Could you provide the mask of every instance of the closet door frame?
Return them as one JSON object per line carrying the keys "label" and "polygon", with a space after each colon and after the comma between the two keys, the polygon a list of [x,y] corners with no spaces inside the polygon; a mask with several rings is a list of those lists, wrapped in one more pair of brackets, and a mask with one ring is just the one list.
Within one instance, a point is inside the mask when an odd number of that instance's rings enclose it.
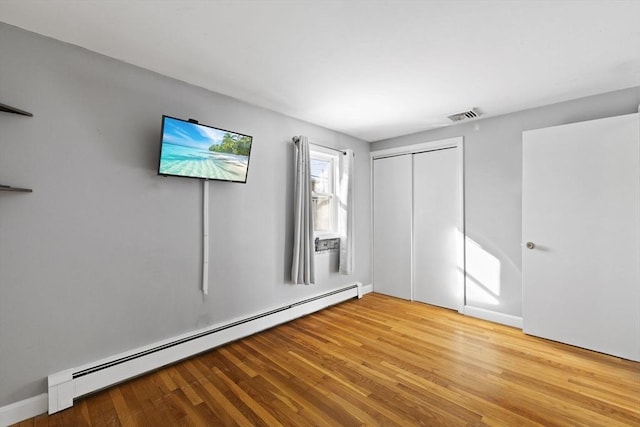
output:
{"label": "closet door frame", "polygon": [[[371,210],[371,225],[370,234],[372,241],[370,252],[372,283],[373,281],[375,292],[375,277],[373,277],[373,258],[375,241],[373,240],[374,232],[374,214],[373,210],[374,196],[374,160],[389,157],[401,155],[408,155],[437,150],[449,148],[457,148],[458,195],[458,203],[457,228],[459,233],[458,250],[458,263],[460,270],[457,279],[463,293],[458,312],[464,313],[464,308],[466,304],[466,284],[465,279],[466,275],[465,244],[464,195],[464,137],[456,137],[397,147],[370,152],[370,178],[371,186],[370,190]],[[411,250],[412,264],[412,276],[413,274],[413,243]],[[412,213],[412,233],[413,231],[413,211]],[[413,282],[411,295],[413,299]]]}

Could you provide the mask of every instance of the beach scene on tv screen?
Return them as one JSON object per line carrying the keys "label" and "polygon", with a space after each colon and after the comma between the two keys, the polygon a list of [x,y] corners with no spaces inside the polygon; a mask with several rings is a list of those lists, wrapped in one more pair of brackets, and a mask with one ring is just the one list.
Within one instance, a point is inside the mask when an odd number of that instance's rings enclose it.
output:
{"label": "beach scene on tv screen", "polygon": [[252,139],[248,136],[165,117],[159,172],[161,174],[173,175],[245,182]]}

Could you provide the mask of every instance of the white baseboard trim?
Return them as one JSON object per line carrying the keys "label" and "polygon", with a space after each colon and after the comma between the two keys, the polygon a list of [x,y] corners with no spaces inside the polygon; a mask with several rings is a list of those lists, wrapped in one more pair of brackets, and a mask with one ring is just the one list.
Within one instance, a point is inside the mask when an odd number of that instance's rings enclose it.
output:
{"label": "white baseboard trim", "polygon": [[5,427],[17,423],[26,419],[34,417],[47,412],[48,404],[48,399],[47,392],[39,395],[1,407],[0,408],[0,426]]}
{"label": "white baseboard trim", "polygon": [[515,316],[481,308],[465,305],[463,313],[468,316],[479,318],[481,319],[514,327],[521,329],[523,328],[523,321],[522,317]]}

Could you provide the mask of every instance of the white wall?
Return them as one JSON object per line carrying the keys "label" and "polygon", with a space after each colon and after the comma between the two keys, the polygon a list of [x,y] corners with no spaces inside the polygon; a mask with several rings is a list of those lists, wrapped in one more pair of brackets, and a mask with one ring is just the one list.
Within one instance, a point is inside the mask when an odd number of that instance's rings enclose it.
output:
{"label": "white wall", "polygon": [[[31,194],[0,193],[0,407],[45,392],[47,375],[212,324],[293,301],[355,281],[370,283],[369,237],[370,219],[368,143],[269,111],[72,46],[0,23],[0,102],[33,112],[33,118],[0,113],[0,183],[34,188]],[[291,136],[300,134],[329,146],[354,149],[356,156],[355,174],[356,255],[354,275],[346,277],[335,273],[335,255],[318,255],[318,286],[290,286],[293,152]],[[211,248],[209,296],[204,299],[200,291],[202,184],[197,180],[156,176],[162,114],[197,119],[202,123],[253,135],[254,141],[247,184],[211,182]]]}
{"label": "white wall", "polygon": [[459,136],[464,136],[465,152],[465,227],[467,235],[467,305],[513,316],[520,317],[522,299],[521,250],[522,142],[522,131],[533,129],[637,112],[640,101],[640,86],[610,93],[532,109],[510,114],[376,142],[371,147],[372,151]]}

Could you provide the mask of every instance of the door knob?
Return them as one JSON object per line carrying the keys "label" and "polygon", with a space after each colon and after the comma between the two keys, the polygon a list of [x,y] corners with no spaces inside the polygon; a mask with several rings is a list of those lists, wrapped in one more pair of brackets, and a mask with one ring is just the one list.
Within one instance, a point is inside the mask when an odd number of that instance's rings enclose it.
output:
{"label": "door knob", "polygon": [[528,242],[527,241],[526,246],[529,249],[533,249],[535,248],[535,244],[532,242]]}

